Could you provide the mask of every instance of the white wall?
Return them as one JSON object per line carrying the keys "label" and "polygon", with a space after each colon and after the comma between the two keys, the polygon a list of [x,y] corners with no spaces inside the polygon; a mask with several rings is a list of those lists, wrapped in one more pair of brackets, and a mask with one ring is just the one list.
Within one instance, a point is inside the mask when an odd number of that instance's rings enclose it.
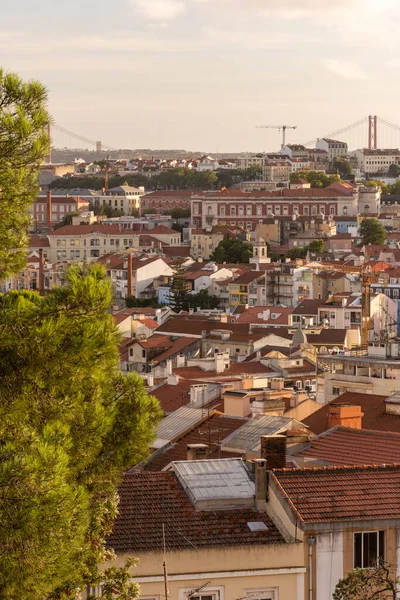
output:
{"label": "white wall", "polygon": [[142,291],[156,278],[162,275],[173,276],[173,270],[161,259],[159,259],[136,270],[136,296],[137,298]]}
{"label": "white wall", "polygon": [[343,532],[319,533],[317,537],[317,542],[314,548],[316,552],[316,600],[327,600],[331,598],[338,582],[343,576]]}

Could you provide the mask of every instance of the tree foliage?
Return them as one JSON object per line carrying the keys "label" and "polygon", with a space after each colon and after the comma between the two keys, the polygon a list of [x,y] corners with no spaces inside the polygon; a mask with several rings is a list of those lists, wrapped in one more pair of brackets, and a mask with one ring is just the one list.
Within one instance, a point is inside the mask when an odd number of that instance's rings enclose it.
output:
{"label": "tree foliage", "polygon": [[400,176],[400,165],[396,164],[391,164],[388,171],[390,176],[392,177],[396,177],[396,178]]}
{"label": "tree foliage", "polygon": [[11,292],[0,298],[0,436],[2,443],[0,467],[0,597],[6,600],[76,599],[77,590],[109,576],[119,579],[121,595],[114,597],[127,600],[136,596],[123,592],[130,589],[122,571],[99,572],[98,565],[112,558],[103,541],[111,529],[117,508],[116,488],[122,471],[136,463],[145,455],[160,413],[157,399],[147,395],[141,378],[135,374],[124,376],[118,372],[118,334],[108,310],[112,297],[111,285],[102,268],[98,265],[91,267],[72,267],[66,276],[66,285],[41,298],[36,292]]}
{"label": "tree foliage", "polygon": [[212,256],[212,260],[220,264],[225,262],[230,263],[248,263],[250,258],[253,256],[253,246],[248,242],[243,241],[239,239],[223,239],[217,246]]}
{"label": "tree foliage", "polygon": [[292,259],[290,260],[294,260],[300,258],[305,258],[307,254],[308,248],[309,247],[292,246],[294,247],[290,248],[286,255],[286,257]]}
{"label": "tree foliage", "polygon": [[333,162],[333,169],[337,170],[341,176],[346,177],[350,176],[352,172],[352,169],[349,161],[342,157],[336,157]]}
{"label": "tree foliage", "polygon": [[308,245],[307,250],[308,251],[315,253],[324,252],[325,250],[325,241],[323,240],[314,240]]}
{"label": "tree foliage", "polygon": [[333,596],[333,600],[397,600],[400,596],[400,578],[392,577],[393,570],[390,565],[382,561],[376,568],[366,569],[357,569],[353,571],[346,577],[340,580],[336,586]]}
{"label": "tree foliage", "polygon": [[46,90],[42,85],[33,81],[25,83],[16,75],[6,73],[0,68],[0,234],[0,279],[21,269],[24,265],[26,256],[27,236],[29,221],[29,208],[38,191],[37,176],[39,165],[49,151],[49,140],[45,129],[49,121],[49,115],[46,109]]}
{"label": "tree foliage", "polygon": [[182,266],[178,266],[175,274],[173,278],[171,289],[171,296],[170,305],[174,312],[178,313],[182,311],[187,311],[189,307],[189,294],[186,280],[184,277],[184,270]]}
{"label": "tree foliage", "polygon": [[137,298],[134,296],[127,296],[125,299],[125,303],[127,308],[146,308],[144,307],[159,308],[165,305],[159,304],[156,298],[142,299]]}
{"label": "tree foliage", "polygon": [[190,294],[188,299],[189,301],[189,305],[191,308],[210,309],[218,309],[220,304],[220,300],[217,296],[209,294],[208,290],[201,290],[195,294]]}
{"label": "tree foliage", "polygon": [[290,183],[298,183],[302,179],[311,184],[311,188],[323,188],[327,187],[333,183],[337,181],[341,181],[339,175],[328,175],[323,171],[312,170],[308,171],[297,171],[290,175]]}
{"label": "tree foliage", "polygon": [[363,245],[372,244],[383,244],[386,238],[386,232],[382,224],[377,219],[373,218],[364,218],[362,221],[358,232],[361,239]]}
{"label": "tree foliage", "polygon": [[53,226],[54,231],[55,230],[68,225],[72,225],[72,218],[75,216],[79,216],[79,212],[77,211],[76,211],[66,214],[61,221]]}

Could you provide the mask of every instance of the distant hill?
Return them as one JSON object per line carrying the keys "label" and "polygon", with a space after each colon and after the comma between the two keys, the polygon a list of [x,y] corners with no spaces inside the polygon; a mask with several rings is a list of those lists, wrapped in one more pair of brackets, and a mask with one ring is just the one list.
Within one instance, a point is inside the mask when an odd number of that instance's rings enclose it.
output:
{"label": "distant hill", "polygon": [[[70,149],[62,149],[52,148],[52,162],[59,163],[66,163],[71,162],[76,158],[81,158],[86,161],[89,162],[105,159],[107,155],[111,158],[118,158],[131,159],[140,157],[144,159],[158,158],[162,159],[171,158],[181,159],[184,158],[197,158],[204,155],[214,155],[213,153],[196,151],[192,152],[181,149],[128,149],[121,149],[117,151],[108,151],[99,152],[90,150]],[[236,158],[241,153],[224,153],[222,157],[229,158]]]}

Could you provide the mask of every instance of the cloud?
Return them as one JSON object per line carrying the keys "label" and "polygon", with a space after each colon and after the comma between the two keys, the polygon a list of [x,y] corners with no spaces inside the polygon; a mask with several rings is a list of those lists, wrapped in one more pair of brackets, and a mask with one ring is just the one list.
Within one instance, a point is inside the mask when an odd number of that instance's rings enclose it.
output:
{"label": "cloud", "polygon": [[183,0],[131,0],[133,7],[138,14],[144,18],[153,21],[169,21],[173,20],[186,11],[186,2]]}
{"label": "cloud", "polygon": [[326,69],[332,73],[344,79],[349,80],[364,80],[368,79],[368,75],[363,71],[356,65],[347,62],[334,59],[329,59],[322,62]]}

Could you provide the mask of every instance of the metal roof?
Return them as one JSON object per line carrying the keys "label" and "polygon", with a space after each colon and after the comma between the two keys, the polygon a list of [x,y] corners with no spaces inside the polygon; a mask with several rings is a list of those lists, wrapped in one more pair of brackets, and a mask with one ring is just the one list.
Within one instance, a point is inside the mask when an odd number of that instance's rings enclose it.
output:
{"label": "metal roof", "polygon": [[161,422],[157,429],[157,447],[160,447],[161,440],[167,443],[175,439],[180,435],[207,417],[208,412],[197,408],[181,407],[165,418]]}
{"label": "metal roof", "polygon": [[290,423],[296,420],[288,417],[274,416],[259,416],[249,421],[240,428],[225,439],[222,444],[223,450],[227,448],[244,451],[251,451],[256,452],[260,450],[260,437],[266,435],[272,435],[282,430],[291,429]]}
{"label": "metal roof", "polygon": [[202,509],[220,508],[224,509],[235,506],[242,507],[252,507],[254,503],[255,485],[253,476],[243,461],[239,459],[222,459],[175,462],[173,468],[178,479],[195,508]]}

